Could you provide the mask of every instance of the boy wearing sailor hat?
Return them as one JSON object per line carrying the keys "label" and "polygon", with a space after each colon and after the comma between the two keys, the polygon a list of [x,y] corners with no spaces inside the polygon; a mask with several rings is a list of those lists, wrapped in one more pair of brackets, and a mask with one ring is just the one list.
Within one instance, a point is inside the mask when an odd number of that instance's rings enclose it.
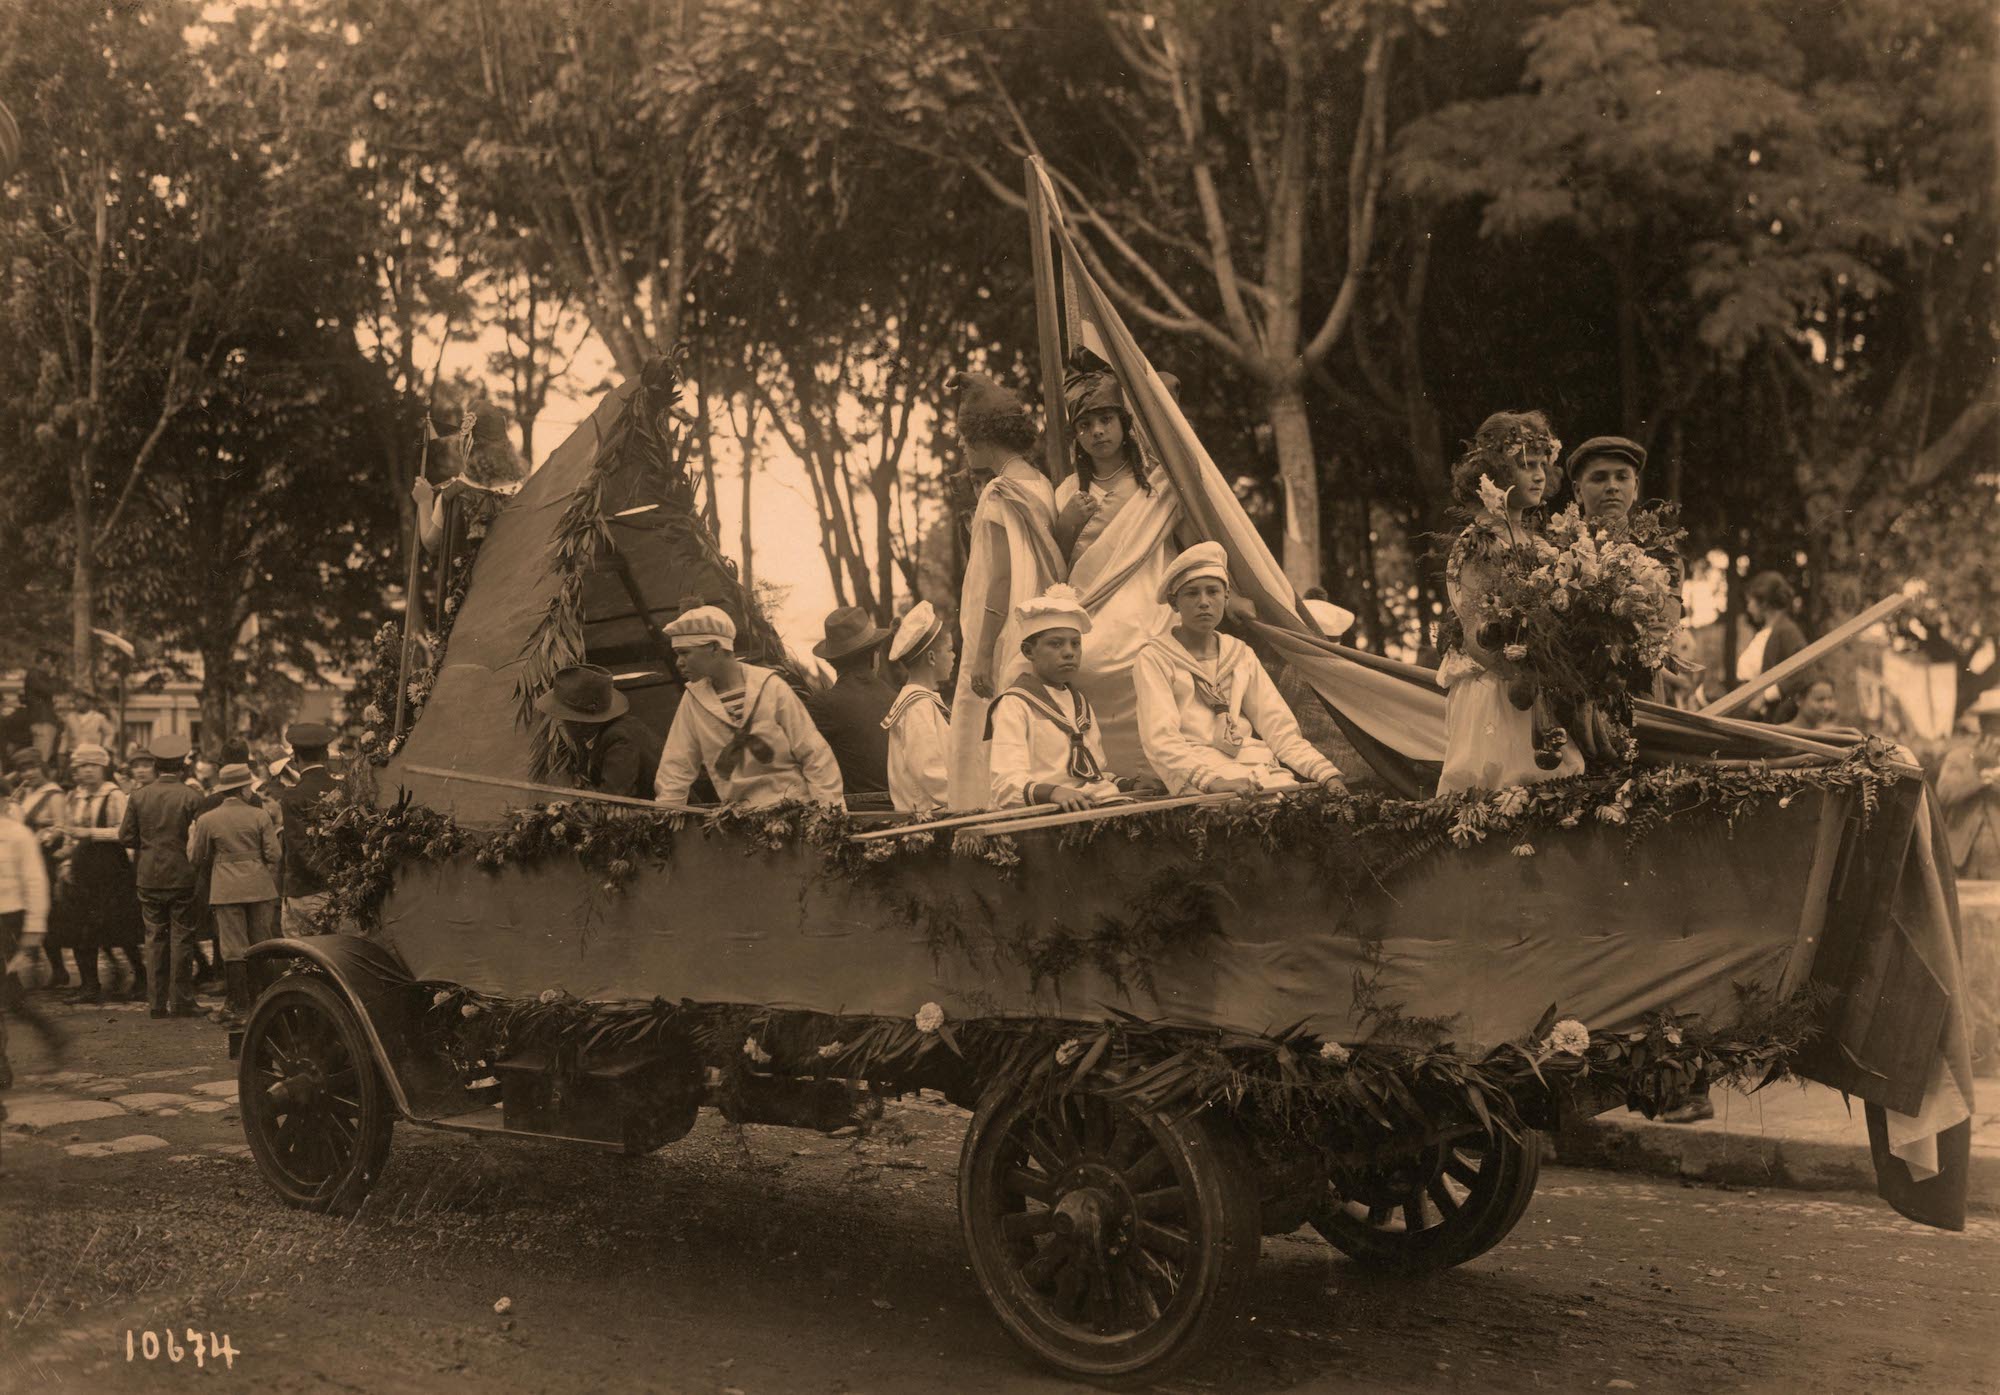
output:
{"label": "boy wearing sailor hat", "polygon": [[1209,540],[1184,551],[1168,568],[1160,598],[1175,609],[1178,621],[1167,634],[1150,638],[1133,663],[1141,737],[1146,756],[1172,792],[1254,792],[1297,787],[1302,779],[1335,791],[1344,790],[1338,768],[1303,737],[1294,714],[1246,643],[1216,631],[1230,596],[1227,555],[1221,544]]}
{"label": "boy wearing sailor hat", "polygon": [[938,690],[952,672],[955,657],[951,630],[929,601],[920,601],[902,618],[889,645],[888,658],[904,668],[907,680],[880,726],[888,733],[887,777],[893,805],[900,812],[930,813],[948,806],[950,734],[949,712]]}
{"label": "boy wearing sailor hat", "polygon": [[685,805],[693,784],[705,768],[723,803],[756,806],[802,801],[845,807],[840,771],[832,751],[813,724],[800,699],[776,673],[735,658],[736,624],[718,607],[700,605],[663,627],[688,686],[664,746],[655,778],[655,799],[668,805]]}
{"label": "boy wearing sailor hat", "polygon": [[994,808],[1053,803],[1065,810],[1083,809],[1118,798],[1119,784],[1105,769],[1101,739],[1090,703],[1074,682],[1081,661],[1083,636],[1091,631],[1091,620],[1074,589],[1062,583],[1015,607],[1014,618],[1022,636],[1021,649],[1032,669],[993,699],[986,718],[985,735],[991,743],[991,801]]}

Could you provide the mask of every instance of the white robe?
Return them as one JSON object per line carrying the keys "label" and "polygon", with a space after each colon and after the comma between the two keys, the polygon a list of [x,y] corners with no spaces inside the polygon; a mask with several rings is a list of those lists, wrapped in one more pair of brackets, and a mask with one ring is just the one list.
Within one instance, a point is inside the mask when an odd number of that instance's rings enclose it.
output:
{"label": "white robe", "polygon": [[887,775],[893,807],[900,812],[930,813],[949,806],[949,757],[952,727],[946,707],[937,692],[916,683],[905,684],[881,725],[889,733]]}
{"label": "white robe", "polygon": [[[1039,695],[1017,685],[995,697],[988,722],[992,732],[990,808],[1018,807],[1028,803],[1027,789],[1043,783],[1080,789],[1102,803],[1121,797],[1106,762],[1097,724],[1092,718],[1092,707],[1077,687],[1045,689],[1056,706],[1047,706]],[[1094,782],[1071,773],[1072,732],[1081,727],[1084,744],[1102,775]]]}
{"label": "white robe", "polygon": [[[1078,549],[1068,575],[1093,623],[1085,639],[1076,683],[1088,692],[1111,768],[1130,775],[1144,775],[1148,767],[1140,734],[1132,665],[1141,648],[1171,627],[1175,615],[1159,598],[1167,569],[1176,555],[1174,529],[1181,515],[1178,497],[1165,472],[1150,463],[1152,491],[1132,494],[1100,528],[1096,517],[1084,535],[1093,540]],[[1074,474],[1056,490],[1058,513],[1078,491]]]}
{"label": "white robe", "polygon": [[[1142,647],[1133,665],[1142,738],[1148,761],[1173,794],[1205,791],[1220,779],[1253,778],[1264,789],[1295,787],[1295,776],[1316,783],[1339,774],[1338,768],[1303,737],[1294,714],[1248,646],[1233,637],[1218,634],[1219,652],[1213,671],[1199,661],[1170,633]],[[1197,678],[1208,681],[1227,709],[1217,713],[1198,691]],[[1241,743],[1233,755],[1226,747]]]}
{"label": "white robe", "polygon": [[[705,768],[722,802],[758,806],[801,800],[845,808],[842,779],[835,757],[794,692],[772,670],[741,663],[744,679],[743,722],[731,721],[715,688],[706,679],[689,683],[665,743],[655,777],[656,800],[664,804],[684,805],[694,782]],[[767,762],[748,752],[727,776],[714,768],[717,756],[745,727],[770,744],[771,757]]]}
{"label": "white robe", "polygon": [[[1037,469],[1016,456],[985,487],[973,515],[959,611],[965,651],[961,658],[952,709],[949,808],[968,810],[986,807],[990,794],[989,754],[984,735],[988,701],[972,689],[972,676],[985,664],[997,695],[1027,668],[1013,609],[1066,577],[1066,569],[1052,534],[1055,512],[1053,489]],[[988,591],[998,575],[1007,578],[1007,600],[1002,614],[986,614]]]}

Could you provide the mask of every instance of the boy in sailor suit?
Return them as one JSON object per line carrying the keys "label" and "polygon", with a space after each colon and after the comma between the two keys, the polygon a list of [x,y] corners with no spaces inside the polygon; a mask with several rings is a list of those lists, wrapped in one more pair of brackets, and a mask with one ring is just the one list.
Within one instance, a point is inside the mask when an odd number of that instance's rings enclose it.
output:
{"label": "boy in sailor suit", "polygon": [[1230,594],[1226,552],[1218,542],[1202,542],[1182,553],[1168,568],[1161,599],[1175,608],[1178,623],[1140,649],[1134,664],[1141,738],[1146,757],[1172,793],[1225,792],[1244,794],[1297,787],[1302,780],[1344,793],[1339,769],[1302,736],[1296,718],[1261,665],[1244,642],[1216,632]]}
{"label": "boy in sailor suit", "polygon": [[840,771],[832,751],[812,723],[801,701],[775,672],[735,659],[735,622],[718,607],[693,608],[663,628],[688,684],[660,758],[654,781],[657,802],[684,807],[692,785],[705,768],[723,803],[758,807],[794,801],[845,807]]}
{"label": "boy in sailor suit", "polygon": [[906,682],[880,725],[888,732],[888,785],[895,810],[926,814],[945,808],[948,802],[950,736],[949,712],[939,694],[940,685],[952,672],[955,657],[950,629],[928,601],[920,601],[903,617],[891,641],[887,657],[905,669]]}
{"label": "boy in sailor suit", "polygon": [[995,697],[987,715],[987,737],[991,744],[992,808],[1054,803],[1065,811],[1083,809],[1119,798],[1119,785],[1105,769],[1101,743],[1090,704],[1073,682],[1081,660],[1083,638],[1092,622],[1073,588],[1059,584],[1014,609],[1023,636],[1020,647],[1033,669]]}

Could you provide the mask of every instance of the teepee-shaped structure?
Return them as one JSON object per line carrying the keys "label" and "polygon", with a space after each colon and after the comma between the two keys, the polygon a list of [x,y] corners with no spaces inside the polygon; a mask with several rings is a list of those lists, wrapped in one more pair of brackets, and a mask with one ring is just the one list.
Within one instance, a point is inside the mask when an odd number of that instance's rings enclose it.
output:
{"label": "teepee-shaped structure", "polygon": [[681,442],[677,364],[659,357],[637,378],[613,389],[497,515],[480,550],[429,699],[406,742],[380,777],[384,798],[406,788],[419,801],[475,826],[540,797],[523,787],[543,782],[566,784],[562,751],[533,703],[558,668],[581,661],[610,668],[636,715],[664,736],[682,691],[659,627],[690,603],[721,605],[739,625],[739,652],[753,663],[788,668],[782,643],[697,515]]}

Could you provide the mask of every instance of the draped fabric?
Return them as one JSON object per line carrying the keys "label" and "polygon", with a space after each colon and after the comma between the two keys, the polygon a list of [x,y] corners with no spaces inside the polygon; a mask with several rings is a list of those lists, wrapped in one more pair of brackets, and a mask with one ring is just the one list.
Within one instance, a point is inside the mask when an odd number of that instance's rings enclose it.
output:
{"label": "draped fabric", "polygon": [[[1073,560],[1068,577],[1093,621],[1085,640],[1077,680],[1097,713],[1103,748],[1111,771],[1120,776],[1143,775],[1149,771],[1141,740],[1132,665],[1140,649],[1171,627],[1172,611],[1158,598],[1167,568],[1174,556],[1174,530],[1181,512],[1173,485],[1156,470],[1151,491],[1135,491]],[[1077,492],[1075,475],[1055,490],[1058,513]]]}
{"label": "draped fabric", "polygon": [[[962,586],[960,620],[965,641],[952,706],[950,781],[950,807],[965,810],[985,808],[990,800],[989,748],[985,738],[987,700],[973,691],[972,678],[983,666],[991,676],[992,692],[999,693],[1026,669],[1014,607],[1044,592],[1054,582],[1065,579],[1065,569],[1051,532],[1055,517],[1054,493],[1046,478],[1025,462],[1015,459],[983,490],[971,523],[967,566]],[[994,590],[1004,580],[1004,599]]]}

